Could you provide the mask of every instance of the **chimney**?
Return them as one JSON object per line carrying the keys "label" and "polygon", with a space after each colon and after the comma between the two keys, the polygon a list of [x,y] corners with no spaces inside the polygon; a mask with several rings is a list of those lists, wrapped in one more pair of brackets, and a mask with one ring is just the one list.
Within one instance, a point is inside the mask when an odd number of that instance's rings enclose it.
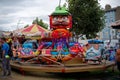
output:
{"label": "chimney", "polygon": [[111,7],[108,3],[107,5],[106,3],[105,8],[106,11],[111,9]]}

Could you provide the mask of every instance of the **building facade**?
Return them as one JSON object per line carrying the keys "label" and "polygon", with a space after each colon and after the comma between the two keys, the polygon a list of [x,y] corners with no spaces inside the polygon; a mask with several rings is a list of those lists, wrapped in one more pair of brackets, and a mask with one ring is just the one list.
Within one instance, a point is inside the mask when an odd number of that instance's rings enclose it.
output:
{"label": "building facade", "polygon": [[120,20],[120,6],[114,7],[116,8],[111,8],[111,6],[110,5],[106,5],[105,8],[105,25],[103,30],[102,31],[102,39],[105,40],[110,40],[117,39],[117,30],[113,29],[112,30],[111,24],[116,21],[119,20]]}

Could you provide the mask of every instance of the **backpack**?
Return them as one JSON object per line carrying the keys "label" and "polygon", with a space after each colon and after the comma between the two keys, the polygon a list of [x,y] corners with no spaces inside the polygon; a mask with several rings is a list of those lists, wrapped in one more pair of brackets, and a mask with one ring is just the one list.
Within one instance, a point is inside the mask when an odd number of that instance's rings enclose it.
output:
{"label": "backpack", "polygon": [[11,58],[13,55],[12,49],[9,49],[8,54]]}
{"label": "backpack", "polygon": [[7,43],[8,43],[10,50],[9,48],[8,54],[11,58],[13,55],[13,53],[11,47],[12,43],[12,39],[9,39]]}

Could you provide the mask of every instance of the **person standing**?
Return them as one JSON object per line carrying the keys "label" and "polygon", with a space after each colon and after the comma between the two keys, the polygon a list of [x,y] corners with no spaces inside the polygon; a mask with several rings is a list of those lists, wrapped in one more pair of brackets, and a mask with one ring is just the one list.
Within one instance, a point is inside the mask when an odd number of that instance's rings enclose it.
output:
{"label": "person standing", "polygon": [[26,40],[25,35],[22,35],[20,43],[23,44]]}
{"label": "person standing", "polygon": [[18,37],[14,37],[12,44],[12,49],[13,55],[13,59],[17,59],[17,55],[18,57],[17,52],[19,48],[20,44],[17,38]]}
{"label": "person standing", "polygon": [[1,43],[0,46],[0,61],[2,58],[2,52]]}
{"label": "person standing", "polygon": [[120,76],[120,49],[117,49],[116,54],[116,62],[117,68],[119,71],[119,78]]}
{"label": "person standing", "polygon": [[8,54],[9,54],[9,48],[10,48],[8,44],[9,43],[7,43],[5,38],[1,38],[2,48],[2,69],[3,73],[2,76],[7,76],[11,75],[11,69],[10,62],[10,58]]}

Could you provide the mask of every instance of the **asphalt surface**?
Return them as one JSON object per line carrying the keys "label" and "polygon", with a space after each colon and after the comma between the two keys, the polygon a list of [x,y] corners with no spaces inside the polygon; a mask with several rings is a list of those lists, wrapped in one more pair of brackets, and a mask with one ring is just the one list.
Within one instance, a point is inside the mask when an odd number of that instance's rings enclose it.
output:
{"label": "asphalt surface", "polygon": [[[110,71],[112,70],[104,71],[100,71],[88,72],[76,73],[64,74],[50,73],[36,72],[25,72],[24,76],[20,71],[16,70],[12,70],[12,74],[13,75],[4,77],[0,76],[0,80],[120,80],[120,77],[118,77],[118,73],[117,69],[115,72]],[[0,75],[2,75],[2,73],[0,70]]]}

